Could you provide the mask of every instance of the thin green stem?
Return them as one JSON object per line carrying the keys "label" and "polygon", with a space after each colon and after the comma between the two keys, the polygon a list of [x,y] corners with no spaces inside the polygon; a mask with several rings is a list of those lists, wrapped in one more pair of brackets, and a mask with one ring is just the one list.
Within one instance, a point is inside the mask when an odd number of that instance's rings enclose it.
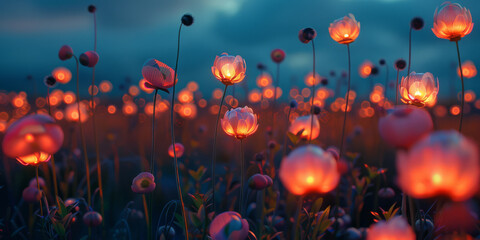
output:
{"label": "thin green stem", "polygon": [[462,128],[464,111],[464,102],[465,98],[464,94],[464,81],[462,65],[461,60],[459,46],[458,42],[459,40],[458,40],[454,42],[456,42],[457,53],[459,65],[461,81],[462,90],[461,103],[460,121],[459,126],[459,130],[460,134],[462,132]]}
{"label": "thin green stem", "polygon": [[385,92],[384,97],[383,106],[385,109],[385,104],[388,100],[388,87],[389,71],[388,65],[385,61],[386,76],[385,85]]}
{"label": "thin green stem", "polygon": [[215,216],[215,173],[216,153],[216,144],[218,128],[218,125],[223,104],[225,98],[228,85],[225,85],[225,87],[222,98],[220,103],[216,121],[214,134],[213,149],[213,154],[211,164],[211,171],[212,191],[212,208]]}
{"label": "thin green stem", "polygon": [[[43,196],[42,190],[41,190],[39,182],[38,166],[39,165],[35,166],[36,176],[37,188],[41,195],[42,196]],[[43,217],[43,208],[42,199],[43,197],[41,197],[39,201],[40,212],[42,217]]]}
{"label": "thin green stem", "polygon": [[154,175],[155,167],[154,163],[155,159],[155,123],[156,105],[156,100],[158,92],[158,89],[155,89],[153,100],[153,104],[152,123],[152,142],[151,151],[150,168],[150,173]]}
{"label": "thin green stem", "polygon": [[173,81],[174,81],[172,93],[171,105],[170,118],[171,134],[172,142],[174,157],[175,170],[177,190],[181,205],[182,214],[184,222],[184,233],[187,240],[189,239],[188,223],[187,222],[184,202],[183,199],[182,190],[180,184],[179,172],[178,165],[178,161],[176,153],[175,141],[174,124],[174,114],[175,94],[175,90],[177,74],[179,54],[180,48],[180,37],[181,29],[183,24],[181,22],[178,33],[177,51],[176,64],[175,63],[174,77]]}
{"label": "thin green stem", "polygon": [[311,143],[313,130],[314,107],[315,89],[316,82],[315,69],[316,60],[315,55],[315,47],[313,39],[311,42],[312,44],[313,62],[313,77],[311,102],[311,125],[310,130],[309,143]]}
{"label": "thin green stem", "polygon": [[348,59],[348,79],[347,88],[346,101],[344,112],[344,119],[342,129],[341,141],[339,154],[339,158],[343,157],[342,156],[344,143],[345,130],[347,117],[348,108],[349,96],[350,91],[351,71],[351,66],[350,51],[349,44],[345,44],[347,45]]}

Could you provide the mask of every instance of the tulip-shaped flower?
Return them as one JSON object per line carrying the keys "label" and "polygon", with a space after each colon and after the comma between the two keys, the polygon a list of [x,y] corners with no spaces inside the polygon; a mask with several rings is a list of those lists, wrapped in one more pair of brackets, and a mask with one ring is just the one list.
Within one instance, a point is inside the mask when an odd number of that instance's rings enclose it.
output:
{"label": "tulip-shaped flower", "polygon": [[418,142],[407,152],[399,151],[397,154],[398,181],[400,186],[405,193],[416,198],[427,198],[442,195],[446,195],[455,201],[463,201],[468,199],[474,195],[477,191],[480,180],[480,164],[478,150],[474,143],[455,131],[439,131],[431,134]]}
{"label": "tulip-shaped flower", "polygon": [[177,79],[174,82],[174,77],[175,73],[173,69],[165,64],[157,60],[152,58],[147,60],[144,64],[142,68],[142,74],[145,80],[146,80],[145,87],[150,88],[158,89],[164,91],[168,93],[167,89],[172,87],[176,83]]}
{"label": "tulip-shaped flower", "polygon": [[4,154],[10,157],[15,158],[23,165],[37,165],[42,162],[46,162],[50,159],[50,155],[55,153],[62,147],[64,136],[62,129],[56,124],[54,119],[47,115],[35,114],[23,118],[15,122],[7,129],[2,145]]}
{"label": "tulip-shaped flower", "polygon": [[[300,136],[303,139],[310,139],[311,137],[311,140],[315,139],[319,136],[320,130],[320,124],[318,119],[316,115],[307,115],[306,116],[302,116],[295,119],[291,124],[288,131],[296,135],[301,131],[303,130],[303,131]],[[311,124],[312,118],[312,116],[313,116],[313,125]]]}
{"label": "tulip-shaped flower", "polygon": [[279,172],[280,179],[288,191],[296,195],[303,195],[310,192],[325,193],[334,189],[337,185],[340,179],[340,175],[337,169],[337,163],[333,156],[316,145],[306,145],[297,148],[290,153],[287,157],[282,160]]}
{"label": "tulip-shaped flower", "polygon": [[356,21],[356,20],[353,14],[349,14],[349,15],[342,18],[338,19],[331,23],[329,27],[329,31],[331,38],[341,44],[348,44],[354,42],[359,35],[360,31],[360,23]]}
{"label": "tulip-shaped flower", "polygon": [[232,85],[240,82],[244,79],[246,70],[246,64],[244,59],[240,55],[234,56],[226,54],[228,53],[223,53],[219,56],[217,56],[212,67],[212,74],[225,85]]}
{"label": "tulip-shaped flower", "polygon": [[416,240],[415,234],[412,228],[408,224],[404,218],[400,216],[397,216],[387,221],[381,221],[372,225],[368,230],[367,236],[367,240],[386,240],[384,239],[393,240]]}
{"label": "tulip-shaped flower", "polygon": [[408,106],[398,106],[393,109],[387,111],[387,115],[380,118],[379,123],[379,132],[382,139],[392,146],[398,148],[408,148],[420,139],[433,130],[433,123],[430,114],[424,109],[406,105]]}
{"label": "tulip-shaped flower", "polygon": [[240,107],[227,111],[224,116],[221,120],[222,127],[226,134],[234,137],[241,140],[255,133],[259,126],[257,122],[257,115],[253,113],[252,109],[246,106],[242,108]]}
{"label": "tulip-shaped flower", "polygon": [[135,177],[132,182],[131,188],[133,192],[142,194],[149,193],[153,192],[156,186],[154,179],[154,177],[151,173],[147,172],[142,172]]}
{"label": "tulip-shaped flower", "polygon": [[242,219],[241,215],[239,213],[231,211],[227,211],[229,212],[224,212],[220,214],[214,218],[210,225],[209,230],[210,235],[213,240],[227,240],[232,239],[239,240],[243,240],[247,239],[249,230],[249,225],[246,219]]}
{"label": "tulip-shaped flower", "polygon": [[436,82],[433,75],[429,72],[425,73],[419,73],[411,72],[408,77],[402,77],[399,91],[400,91],[401,98],[402,102],[420,107],[430,104],[435,102],[439,90],[438,83],[438,77]]}
{"label": "tulip-shaped flower", "polygon": [[432,30],[435,35],[439,38],[448,39],[451,41],[458,41],[463,37],[467,35],[472,32],[473,26],[472,17],[469,10],[457,3],[451,3],[447,1],[443,3],[440,7],[436,9],[434,16],[434,24]]}

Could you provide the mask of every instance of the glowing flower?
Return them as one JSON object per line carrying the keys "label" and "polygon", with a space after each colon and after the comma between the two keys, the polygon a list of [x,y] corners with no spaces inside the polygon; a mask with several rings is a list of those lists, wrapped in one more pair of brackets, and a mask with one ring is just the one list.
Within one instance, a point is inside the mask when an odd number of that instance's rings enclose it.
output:
{"label": "glowing flower", "polygon": [[310,192],[326,193],[334,189],[337,185],[340,179],[340,175],[337,169],[337,163],[333,156],[316,145],[304,145],[293,150],[287,157],[282,160],[279,172],[280,179],[288,191],[296,195],[303,195]]}
{"label": "glowing flower", "polygon": [[379,132],[382,139],[390,145],[397,148],[408,148],[424,136],[433,130],[433,124],[431,116],[426,110],[408,105],[406,106],[398,106],[393,109],[389,110],[387,115],[379,119]]}
{"label": "glowing flower", "polygon": [[273,180],[269,177],[271,176],[260,174],[255,174],[251,176],[248,181],[248,186],[253,189],[257,190],[261,190],[273,185]]}
{"label": "glowing flower", "polygon": [[227,53],[223,53],[219,56],[217,56],[212,67],[212,74],[225,85],[232,85],[240,82],[245,78],[246,65],[245,60],[239,55],[235,56],[229,55]]}
{"label": "glowing flower", "polygon": [[249,225],[246,219],[242,219],[240,214],[236,212],[231,211],[227,211],[220,214],[215,217],[211,223],[209,229],[209,233],[213,240],[227,240],[232,239],[239,240],[243,240],[247,239],[249,230]]}
{"label": "glowing flower", "polygon": [[[463,76],[466,78],[472,78],[476,76],[477,74],[477,70],[473,62],[471,61],[464,61],[466,62],[462,63],[462,68]],[[457,73],[460,78],[460,69],[458,66],[457,71]]]}
{"label": "glowing flower", "polygon": [[263,72],[262,74],[258,76],[256,80],[257,80],[257,86],[263,88],[268,86],[272,84],[272,79],[271,75],[266,72]]}
{"label": "glowing flower", "polygon": [[[319,136],[320,130],[320,124],[318,119],[315,115],[305,115],[307,116],[302,116],[295,119],[291,124],[288,131],[296,135],[301,131],[303,130],[303,131],[300,136],[301,138],[305,139],[309,139],[311,134],[311,139],[315,139]],[[312,116],[313,116],[313,130],[311,130],[311,120]]]}
{"label": "glowing flower", "polygon": [[413,230],[409,225],[404,218],[400,216],[396,216],[388,221],[381,221],[372,225],[368,230],[367,236],[367,240],[382,240],[386,239],[393,240],[415,240],[416,238],[415,234]]}
{"label": "glowing flower", "polygon": [[89,67],[94,67],[97,63],[99,59],[99,55],[94,51],[88,51],[86,52],[81,54],[79,58],[80,63],[84,66]]}
{"label": "glowing flower", "polygon": [[153,192],[156,186],[155,182],[154,177],[151,173],[147,172],[142,172],[135,177],[132,182],[131,188],[133,192],[142,194],[149,193]]}
{"label": "glowing flower", "polygon": [[363,78],[366,78],[370,76],[374,67],[373,63],[367,60],[366,59],[360,66],[358,70],[359,71],[359,75]]}
{"label": "glowing flower", "polygon": [[318,85],[323,77],[322,77],[317,73],[315,73],[315,77],[313,77],[313,73],[311,72],[306,76],[304,81],[306,85],[306,86],[311,87],[314,85]]}
{"label": "glowing flower", "polygon": [[80,113],[79,115],[78,108],[78,103],[71,104],[66,107],[65,112],[65,116],[68,121],[74,122],[78,122],[79,119],[79,117],[82,123],[87,121],[88,119],[88,114],[86,105],[82,102],[80,102]]}
{"label": "glowing flower", "polygon": [[64,84],[68,83],[71,79],[72,75],[70,71],[66,68],[62,67],[57,67],[59,68],[55,68],[52,72],[52,76],[56,79],[57,82]]}
{"label": "glowing flower", "polygon": [[402,77],[402,78],[399,90],[400,92],[402,102],[409,104],[415,105],[421,107],[430,103],[435,102],[439,90],[438,83],[438,77],[436,83],[434,77],[430,72],[424,73],[419,73],[411,72],[408,77]]}
{"label": "glowing flower", "polygon": [[341,44],[348,44],[354,42],[359,35],[360,29],[360,23],[356,21],[356,20],[353,14],[349,14],[349,15],[342,18],[338,19],[331,23],[329,27],[329,31],[331,38]]}
{"label": "glowing flower", "polygon": [[[183,156],[185,148],[184,148],[183,144],[179,143],[175,143],[175,152],[177,156],[177,158],[179,158]],[[173,145],[170,145],[168,149],[168,153],[170,157],[174,157]]]}
{"label": "glowing flower", "polygon": [[274,49],[273,51],[272,49],[271,55],[272,61],[274,61],[276,63],[281,63],[284,59],[286,54],[285,53],[282,49]]}
{"label": "glowing flower", "polygon": [[4,154],[10,157],[15,158],[23,165],[36,165],[42,162],[46,162],[50,159],[50,155],[55,153],[62,147],[64,136],[62,129],[56,124],[54,119],[47,115],[39,114],[34,114],[18,120],[11,125],[7,130],[2,143],[3,150]]}
{"label": "glowing flower", "polygon": [[196,117],[197,113],[197,108],[195,104],[191,103],[187,103],[182,105],[178,112],[181,117],[187,119],[193,119]]}
{"label": "glowing flower", "polygon": [[480,180],[480,164],[477,147],[474,143],[467,139],[456,131],[439,131],[431,134],[418,142],[407,152],[399,151],[397,154],[398,181],[400,186],[405,193],[416,198],[427,198],[445,194],[455,201],[461,201],[466,200],[473,196],[477,191]]}
{"label": "glowing flower", "polygon": [[435,10],[434,19],[434,24],[432,30],[435,35],[439,38],[448,39],[451,41],[458,41],[463,37],[471,33],[473,26],[472,18],[469,10],[463,7],[457,3],[451,3],[447,1],[443,3],[440,7]]}
{"label": "glowing flower", "polygon": [[256,132],[259,126],[257,122],[257,115],[253,113],[252,109],[246,106],[244,108],[240,107],[227,111],[224,116],[221,120],[222,127],[226,134],[234,137],[238,139],[243,139],[247,137]]}
{"label": "glowing flower", "polygon": [[[155,59],[152,58],[147,60],[144,64],[142,68],[142,74],[145,80],[146,80],[145,87],[150,88],[156,88],[166,92],[168,92],[168,88],[172,87],[174,84],[174,70],[170,67],[163,63]],[[177,79],[175,79],[176,84]]]}

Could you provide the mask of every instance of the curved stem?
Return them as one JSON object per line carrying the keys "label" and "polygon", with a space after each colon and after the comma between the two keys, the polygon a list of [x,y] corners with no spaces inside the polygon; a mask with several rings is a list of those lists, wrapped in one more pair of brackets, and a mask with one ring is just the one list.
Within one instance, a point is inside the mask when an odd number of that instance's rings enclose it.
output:
{"label": "curved stem", "polygon": [[339,158],[341,158],[342,157],[344,141],[345,130],[347,117],[348,108],[349,96],[350,90],[351,70],[351,66],[350,51],[349,44],[347,44],[348,60],[348,81],[347,86],[346,103],[344,111],[344,118],[342,130],[341,141],[340,149],[339,154]]}
{"label": "curved stem", "polygon": [[311,109],[311,125],[310,132],[309,143],[311,143],[313,130],[314,107],[315,89],[316,82],[315,69],[315,47],[313,39],[311,42],[312,43],[313,61],[313,82],[312,86]]}
{"label": "curved stem", "polygon": [[[53,155],[52,153],[51,158],[52,173],[53,177],[54,189],[55,199],[57,203],[57,206],[60,206],[60,204],[57,197],[58,195],[58,189],[56,171],[56,167],[55,163],[54,154]],[[50,116],[52,116],[51,112],[50,95],[50,87],[47,87],[47,100],[48,112]]]}
{"label": "curved stem", "polygon": [[399,92],[398,88],[399,72],[401,70],[397,69],[396,83],[395,90],[396,94],[395,97],[395,105],[398,105],[398,92]]}
{"label": "curved stem", "polygon": [[461,106],[460,121],[459,126],[459,130],[460,134],[462,132],[462,128],[464,111],[464,99],[465,101],[464,92],[464,83],[463,72],[460,55],[458,40],[457,39],[456,44],[458,60],[459,64],[461,81],[462,87]]}
{"label": "curved stem", "polygon": [[[35,166],[36,176],[37,188],[41,195],[42,196],[43,196],[42,190],[40,188],[39,180],[38,169],[39,167],[37,166],[39,165]],[[42,199],[43,197],[41,197],[39,201],[40,212],[42,217],[43,217],[43,208]]]}
{"label": "curved stem", "polygon": [[213,151],[213,155],[211,163],[211,169],[212,193],[212,208],[215,216],[215,173],[216,153],[216,142],[217,138],[218,126],[220,116],[223,104],[225,98],[228,85],[225,85],[225,87],[219,108],[216,121],[214,134]]}
{"label": "curved stem", "polygon": [[243,139],[240,139],[241,145],[241,181],[240,196],[240,200],[239,204],[240,208],[240,215],[243,216],[244,216],[244,190],[245,172],[245,167],[244,150]]}
{"label": "curved stem", "polygon": [[76,97],[77,101],[78,121],[79,125],[82,144],[83,149],[84,159],[86,171],[85,171],[87,183],[87,201],[89,208],[91,205],[91,193],[90,174],[90,170],[88,157],[87,153],[86,142],[83,129],[83,124],[81,120],[80,102],[79,85],[79,64],[78,59],[74,54],[73,58],[74,57],[76,61]]}
{"label": "curved stem", "polygon": [[174,115],[175,93],[176,81],[177,75],[178,63],[180,47],[180,37],[181,29],[183,24],[181,22],[178,33],[177,52],[176,63],[174,73],[174,80],[173,78],[174,83],[172,92],[171,107],[170,118],[171,132],[171,136],[174,156],[175,172],[177,189],[181,205],[182,214],[184,222],[184,233],[187,240],[189,239],[188,223],[187,223],[184,203],[183,199],[182,190],[180,184],[178,164],[178,159],[177,159],[175,143],[174,124]]}

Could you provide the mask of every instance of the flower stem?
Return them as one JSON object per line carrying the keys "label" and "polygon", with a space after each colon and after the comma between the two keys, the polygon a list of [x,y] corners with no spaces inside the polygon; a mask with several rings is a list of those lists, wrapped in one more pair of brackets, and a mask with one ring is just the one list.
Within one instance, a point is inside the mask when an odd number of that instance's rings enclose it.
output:
{"label": "flower stem", "polygon": [[292,108],[290,106],[289,109],[287,116],[286,122],[287,130],[284,136],[283,148],[282,159],[285,157],[287,149],[286,150],[287,145],[288,129],[288,125],[290,120],[290,116]]}
{"label": "flower stem", "polygon": [[347,86],[346,103],[344,113],[344,119],[342,129],[341,141],[339,155],[339,159],[342,157],[344,141],[345,131],[347,116],[348,108],[349,96],[350,90],[351,70],[351,66],[350,51],[349,44],[345,44],[347,45],[348,59],[348,81]]}
{"label": "flower stem", "polygon": [[384,95],[383,108],[385,108],[385,104],[388,100],[388,86],[389,70],[388,65],[385,61],[386,76],[385,85],[385,91]]}
{"label": "flower stem", "polygon": [[151,240],[151,232],[150,221],[148,208],[146,199],[145,194],[142,194],[143,206],[144,206],[145,218],[147,229],[147,239]]}
{"label": "flower stem", "polygon": [[212,169],[211,173],[212,189],[212,208],[215,216],[215,172],[216,152],[216,144],[219,120],[222,108],[228,85],[225,85],[225,87],[219,108],[219,110],[217,116],[215,127],[214,137],[213,148],[213,155],[211,163],[211,167]]}
{"label": "flower stem", "polygon": [[[52,154],[51,157],[52,173],[53,177],[54,189],[55,199],[57,203],[57,206],[60,206],[60,204],[57,197],[58,195],[58,189],[56,171],[56,167],[55,163],[54,154]],[[50,87],[47,87],[47,100],[48,112],[50,116],[52,116],[51,112],[50,95]]]}
{"label": "flower stem", "polygon": [[293,228],[292,235],[293,233],[292,238],[294,240],[299,239],[301,238],[297,238],[298,228],[300,216],[302,209],[303,201],[304,195],[300,196],[297,203],[297,207],[295,215]]}
{"label": "flower stem", "polygon": [[[39,180],[38,169],[39,167],[37,166],[39,165],[35,166],[36,176],[37,188],[41,195],[41,196],[43,195],[42,190],[40,188]],[[41,197],[39,201],[40,212],[42,217],[43,217],[43,210],[42,197]]]}
{"label": "flower stem", "polygon": [[240,198],[240,204],[239,202],[240,210],[240,215],[243,216],[244,216],[244,190],[245,172],[245,165],[244,150],[243,139],[240,139],[241,147],[241,179]]}
{"label": "flower stem", "polygon": [[313,77],[311,102],[311,125],[310,130],[309,143],[311,143],[313,130],[313,123],[314,107],[315,89],[316,80],[315,71],[315,47],[313,39],[311,42],[312,44],[313,62]]}
{"label": "flower stem", "polygon": [[412,34],[412,27],[410,27],[409,38],[409,58],[408,62],[407,75],[407,79],[409,75],[410,74],[411,60],[411,42],[412,36],[411,38]]}
{"label": "flower stem", "polygon": [[156,100],[158,92],[158,89],[155,89],[153,100],[153,104],[152,123],[152,144],[151,148],[152,150],[150,162],[150,173],[155,176],[154,171],[155,173],[155,167],[154,163],[155,159],[155,123],[156,105]]}
{"label": "flower stem", "polygon": [[462,128],[464,111],[464,102],[465,98],[464,94],[464,84],[463,71],[462,67],[460,54],[458,41],[457,39],[456,44],[458,60],[459,64],[462,90],[461,103],[460,121],[459,126],[459,130],[460,134],[462,132]]}
{"label": "flower stem", "polygon": [[[272,109],[272,137],[276,136],[275,135],[275,127],[274,129],[275,123],[275,119],[276,105],[277,93],[277,89],[279,85],[279,78],[280,72],[279,74],[280,65],[281,64],[277,63],[276,76],[276,78],[274,86],[273,104]],[[263,97],[263,94],[262,95]]]}
{"label": "flower stem", "polygon": [[178,33],[177,50],[176,64],[175,66],[173,82],[174,81],[172,92],[171,107],[170,117],[171,133],[172,144],[174,156],[174,160],[176,180],[177,189],[179,198],[181,203],[181,207],[184,224],[185,228],[184,229],[185,238],[188,240],[189,238],[188,224],[186,218],[185,206],[184,204],[181,186],[180,185],[179,171],[178,166],[178,161],[176,153],[175,141],[174,126],[174,115],[175,93],[176,79],[177,75],[178,63],[180,47],[180,36],[181,30],[183,23],[181,23],[179,29]]}
{"label": "flower stem", "polygon": [[396,84],[395,90],[396,94],[395,97],[395,105],[398,105],[398,94],[399,90],[398,88],[399,72],[401,70],[397,69]]}

